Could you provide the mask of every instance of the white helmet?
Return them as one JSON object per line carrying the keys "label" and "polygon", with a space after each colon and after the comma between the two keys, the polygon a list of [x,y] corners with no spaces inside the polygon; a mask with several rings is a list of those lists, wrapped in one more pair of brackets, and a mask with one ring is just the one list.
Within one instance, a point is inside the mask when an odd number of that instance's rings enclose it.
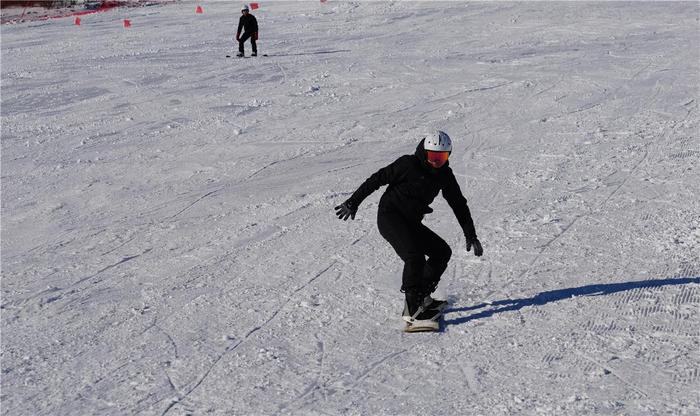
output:
{"label": "white helmet", "polygon": [[450,137],[446,133],[442,131],[436,130],[436,131],[426,135],[424,145],[425,150],[433,151],[446,152],[452,152],[452,145]]}
{"label": "white helmet", "polygon": [[242,12],[244,10],[249,11],[249,6],[246,4],[244,4],[241,9]]}

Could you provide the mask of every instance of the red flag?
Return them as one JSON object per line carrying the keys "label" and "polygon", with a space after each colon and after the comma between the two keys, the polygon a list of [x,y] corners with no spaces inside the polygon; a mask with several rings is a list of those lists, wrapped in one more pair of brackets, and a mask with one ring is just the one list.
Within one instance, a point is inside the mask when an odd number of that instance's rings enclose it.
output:
{"label": "red flag", "polygon": [[202,7],[198,5],[196,8],[196,13],[198,14],[202,14],[203,12],[203,11]]}
{"label": "red flag", "polygon": [[131,26],[131,21],[127,19],[124,19],[123,24],[124,28],[130,28]]}
{"label": "red flag", "polygon": [[80,25],[81,23],[81,19],[78,17],[76,17],[74,23],[74,25]]}
{"label": "red flag", "polygon": [[250,3],[250,8],[253,10],[255,10],[259,8],[259,3]]}

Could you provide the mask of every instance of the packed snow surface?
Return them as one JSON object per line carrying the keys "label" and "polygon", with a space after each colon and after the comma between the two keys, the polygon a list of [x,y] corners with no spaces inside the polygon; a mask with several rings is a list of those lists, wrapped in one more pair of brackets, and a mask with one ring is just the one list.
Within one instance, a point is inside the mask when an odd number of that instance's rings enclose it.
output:
{"label": "packed snow surface", "polygon": [[[700,413],[700,149],[698,106],[700,78],[700,3],[265,2],[254,12],[260,24],[259,58],[231,59],[240,4],[221,1],[116,10],[84,17],[79,27],[70,18],[2,26],[2,415],[451,415],[696,415]],[[456,145],[450,163],[468,200],[485,253],[480,259],[465,251],[464,237],[447,203],[439,196],[424,222],[447,240],[455,252],[436,295],[452,301],[440,333],[408,334],[401,332],[400,260],[378,233],[375,218],[381,190],[363,202],[355,221],[341,222],[332,213],[371,173],[413,150],[424,132],[432,127],[448,131]]]}

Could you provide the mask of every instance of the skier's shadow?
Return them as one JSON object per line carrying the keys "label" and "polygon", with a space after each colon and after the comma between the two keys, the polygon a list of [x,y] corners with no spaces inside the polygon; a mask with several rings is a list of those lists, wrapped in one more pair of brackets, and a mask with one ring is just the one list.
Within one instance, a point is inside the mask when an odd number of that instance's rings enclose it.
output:
{"label": "skier's shadow", "polygon": [[642,288],[652,288],[693,283],[700,284],[700,277],[689,277],[685,278],[675,278],[604,284],[596,284],[550,291],[542,292],[530,298],[514,299],[507,299],[460,308],[450,308],[445,310],[445,314],[473,311],[489,307],[489,309],[466,316],[444,320],[446,325],[457,325],[484,318],[500,313],[519,310],[528,306],[538,306],[580,296],[602,296]]}

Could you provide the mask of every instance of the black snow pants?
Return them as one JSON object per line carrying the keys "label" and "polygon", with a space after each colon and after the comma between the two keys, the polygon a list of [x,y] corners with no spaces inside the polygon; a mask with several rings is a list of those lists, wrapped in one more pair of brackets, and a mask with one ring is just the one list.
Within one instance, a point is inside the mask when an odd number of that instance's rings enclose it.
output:
{"label": "black snow pants", "polygon": [[445,241],[421,222],[413,222],[406,219],[397,212],[384,211],[380,208],[377,220],[379,232],[390,244],[404,262],[401,291],[410,292],[426,295],[433,292],[446,268],[452,253],[451,249]]}
{"label": "black snow pants", "polygon": [[244,52],[244,42],[250,38],[251,42],[252,50],[253,53],[257,54],[257,47],[255,38],[253,36],[253,32],[245,32],[240,36],[239,41],[239,51],[242,55]]}

